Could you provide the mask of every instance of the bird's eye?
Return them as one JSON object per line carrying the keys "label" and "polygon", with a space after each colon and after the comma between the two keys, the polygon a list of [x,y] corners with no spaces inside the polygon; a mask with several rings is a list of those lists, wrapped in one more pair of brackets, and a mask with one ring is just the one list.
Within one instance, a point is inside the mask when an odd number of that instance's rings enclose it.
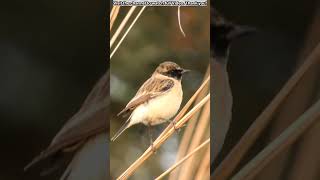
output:
{"label": "bird's eye", "polygon": [[167,70],[166,73],[168,74],[170,74],[174,71],[172,70]]}

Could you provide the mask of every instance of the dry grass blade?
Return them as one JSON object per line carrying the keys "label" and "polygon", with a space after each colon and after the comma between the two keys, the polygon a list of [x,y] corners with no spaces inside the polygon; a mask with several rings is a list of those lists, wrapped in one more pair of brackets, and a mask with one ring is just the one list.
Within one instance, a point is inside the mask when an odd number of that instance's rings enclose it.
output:
{"label": "dry grass blade", "polygon": [[173,170],[184,162],[191,157],[197,152],[203,148],[210,143],[210,138],[208,139],[192,151],[186,156],[176,163],[163,173],[154,180],[159,180],[163,178]]}
{"label": "dry grass blade", "polygon": [[[208,102],[204,107],[198,122],[197,125],[195,132],[191,141],[190,148],[189,146],[188,152],[190,152],[196,147],[200,144],[201,141],[204,136],[206,131],[208,128],[206,127],[210,127],[209,121],[210,119],[210,105]],[[176,179],[190,179],[192,178],[192,174],[197,166],[196,166],[194,161],[194,157],[192,157],[183,165],[181,171],[182,173],[179,174],[179,178]]]}
{"label": "dry grass blade", "polygon": [[110,32],[112,28],[118,14],[120,9],[120,6],[114,6],[112,9],[111,13],[110,14]]}
{"label": "dry grass blade", "polygon": [[[151,145],[144,153],[144,154],[137,159],[124,173],[120,175],[117,179],[127,179],[145,162],[153,153]],[[187,121],[191,119],[191,117],[203,107],[206,102],[210,101],[210,94],[209,94],[204,98],[196,105],[184,116],[176,122],[176,128],[181,128]],[[169,130],[164,134],[156,139],[153,144],[153,147],[156,151],[175,131],[175,129],[172,125]]]}
{"label": "dry grass blade", "polygon": [[120,46],[124,39],[132,28],[133,26],[136,22],[146,7],[147,6],[143,6],[141,10],[140,10],[138,14],[128,28],[125,33],[120,40],[112,52],[110,56],[110,60],[112,58],[114,54],[117,50],[119,46]]}
{"label": "dry grass blade", "polygon": [[205,180],[210,179],[210,146],[209,146],[206,151],[205,154],[202,159],[201,163],[199,167],[196,175],[194,179],[197,180]]}
{"label": "dry grass blade", "polygon": [[250,127],[244,135],[237,144],[223,161],[218,167],[211,177],[211,179],[216,179],[223,180],[228,178],[237,166],[242,158],[261,133],[265,128],[269,122],[276,111],[285,99],[295,86],[302,78],[304,75],[310,68],[315,63],[320,60],[320,43],[311,54],[305,62],[289,80],[273,100],[269,105],[256,120]]}
{"label": "dry grass blade", "polygon": [[291,125],[276,139],[270,144],[252,160],[231,179],[244,180],[248,180],[252,179],[259,173],[262,168],[266,166],[269,162],[283,150],[289,146],[294,142],[309,128],[316,123],[320,121],[320,99],[315,105],[314,105],[302,115]]}
{"label": "dry grass blade", "polygon": [[125,17],[122,21],[121,23],[112,37],[110,41],[110,48],[111,50],[112,46],[119,35],[126,24],[130,17],[133,13],[136,7],[137,6],[132,6],[129,11]]}

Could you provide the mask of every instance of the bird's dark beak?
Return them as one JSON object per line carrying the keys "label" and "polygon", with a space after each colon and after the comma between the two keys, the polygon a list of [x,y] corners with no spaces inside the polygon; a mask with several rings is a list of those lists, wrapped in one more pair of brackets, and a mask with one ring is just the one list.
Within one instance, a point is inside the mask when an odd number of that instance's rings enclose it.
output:
{"label": "bird's dark beak", "polygon": [[191,71],[192,70],[186,69],[182,69],[181,73],[183,74]]}
{"label": "bird's dark beak", "polygon": [[246,26],[236,25],[233,30],[232,30],[228,33],[227,37],[229,40],[233,40],[233,39],[249,35],[254,33],[258,30],[257,29],[252,27]]}

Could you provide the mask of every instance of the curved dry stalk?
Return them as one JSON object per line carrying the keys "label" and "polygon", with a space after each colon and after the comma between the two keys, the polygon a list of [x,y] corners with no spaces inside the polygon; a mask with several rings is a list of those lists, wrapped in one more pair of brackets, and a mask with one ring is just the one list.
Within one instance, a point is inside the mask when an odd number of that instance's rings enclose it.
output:
{"label": "curved dry stalk", "polygon": [[304,63],[288,81],[277,95],[267,107],[260,115],[250,127],[234,148],[231,151],[218,167],[215,171],[211,177],[211,179],[215,179],[224,180],[229,178],[245,154],[248,150],[253,144],[268,124],[274,114],[295,86],[302,78],[307,71],[317,62],[320,61],[320,44],[319,44]]}
{"label": "curved dry stalk", "polygon": [[111,49],[113,44],[119,35],[126,24],[130,17],[133,13],[136,7],[137,6],[132,6],[129,11],[125,17],[122,21],[121,23],[112,37],[110,41],[110,49]]}
{"label": "curved dry stalk", "polygon": [[186,35],[182,27],[181,22],[181,18],[180,7],[182,6],[178,6],[178,9],[177,14],[178,20],[179,28],[183,36],[186,37]]}
{"label": "curved dry stalk", "polygon": [[114,6],[112,9],[111,13],[110,14],[110,32],[116,19],[120,9],[120,6]]}
{"label": "curved dry stalk", "polygon": [[252,160],[233,177],[231,179],[242,180],[250,180],[254,178],[269,162],[285,149],[291,145],[308,129],[313,125],[318,122],[320,122],[320,99],[318,102],[310,108],[303,114],[291,125],[277,138],[265,148]]}
{"label": "curved dry stalk", "polygon": [[140,16],[144,10],[146,6],[143,6],[141,10],[140,10],[138,14],[128,28],[125,33],[120,40],[116,46],[113,51],[110,55],[110,59],[111,59],[118,48],[121,44],[124,39],[131,29],[136,22],[137,20]]}
{"label": "curved dry stalk", "polygon": [[180,165],[195,154],[197,152],[203,148],[210,143],[210,138],[208,139],[192,151],[186,156],[176,163],[163,173],[154,180],[159,180],[163,178],[177,167]]}
{"label": "curved dry stalk", "polygon": [[[153,147],[150,146],[131,166],[123,173],[117,178],[118,180],[123,179],[128,179],[144,162],[153,154],[153,150],[157,150],[176,130],[174,127],[169,125],[168,127],[170,126],[169,130],[164,134],[156,139],[153,144]],[[181,128],[187,121],[191,119],[191,117],[203,107],[206,102],[210,101],[210,93],[204,98],[196,105],[184,116],[176,122],[176,128]]]}

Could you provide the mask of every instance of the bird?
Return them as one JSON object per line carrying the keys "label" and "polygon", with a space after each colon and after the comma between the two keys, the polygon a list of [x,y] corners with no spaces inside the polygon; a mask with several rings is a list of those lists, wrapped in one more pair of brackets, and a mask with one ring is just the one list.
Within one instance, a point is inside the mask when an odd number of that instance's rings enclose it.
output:
{"label": "bird", "polygon": [[211,160],[214,161],[221,150],[223,146],[227,132],[228,131],[232,116],[232,112],[233,98],[229,80],[229,75],[227,69],[228,62],[229,56],[229,50],[232,43],[237,39],[253,33],[257,30],[252,27],[247,26],[239,25],[227,20],[223,15],[218,12],[215,8],[211,7],[210,38],[210,42],[211,46],[210,50],[211,68],[211,74],[212,72],[210,83],[212,84],[211,91],[213,95],[213,99],[211,107],[211,112],[213,116],[211,124],[211,136],[213,140],[211,143]]}
{"label": "bird", "polygon": [[[42,175],[46,175],[59,169],[62,165],[67,164],[67,167],[60,179],[63,180],[85,180],[89,179],[100,180],[104,180],[109,178],[108,155],[109,124],[108,119],[110,101],[109,94],[109,73],[108,69],[96,84],[87,97],[78,112],[68,120],[65,124],[53,139],[50,145],[30,162],[24,169],[26,171],[37,164],[48,162],[48,167],[43,168]],[[71,153],[71,161],[69,156]]]}
{"label": "bird", "polygon": [[183,92],[181,82],[183,74],[190,71],[182,68],[177,64],[169,61],[165,61],[158,66],[153,73],[150,78],[145,81],[134,96],[125,107],[117,116],[126,116],[130,115],[126,121],[122,126],[115,134],[110,141],[115,141],[124,131],[133,125],[141,123],[148,127],[151,146],[153,147],[153,143],[152,136],[150,130],[151,126],[154,126],[162,123],[167,122],[176,114],[180,107],[183,97]]}

